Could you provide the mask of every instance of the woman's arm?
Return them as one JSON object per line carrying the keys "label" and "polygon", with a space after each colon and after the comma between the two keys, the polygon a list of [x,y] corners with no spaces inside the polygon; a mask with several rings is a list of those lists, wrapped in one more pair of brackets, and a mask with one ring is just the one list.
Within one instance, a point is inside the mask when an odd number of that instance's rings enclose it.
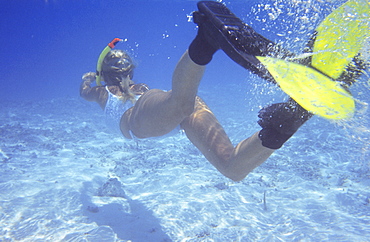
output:
{"label": "woman's arm", "polygon": [[94,72],[90,72],[85,74],[82,76],[83,81],[80,86],[80,96],[86,100],[89,101],[97,102],[100,106],[103,110],[104,109],[107,101],[108,95],[107,90],[106,92],[105,87],[101,86],[99,86],[91,87],[91,84],[95,81],[96,77],[96,75]]}

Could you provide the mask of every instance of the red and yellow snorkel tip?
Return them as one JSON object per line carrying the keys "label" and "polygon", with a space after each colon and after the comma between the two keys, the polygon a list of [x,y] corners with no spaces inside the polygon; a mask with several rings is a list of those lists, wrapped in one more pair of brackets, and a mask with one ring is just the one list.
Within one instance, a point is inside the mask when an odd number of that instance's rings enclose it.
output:
{"label": "red and yellow snorkel tip", "polygon": [[100,55],[98,59],[97,65],[97,69],[96,74],[97,74],[96,79],[96,84],[99,86],[101,86],[102,63],[105,57],[108,53],[109,51],[115,47],[118,42],[122,42],[123,40],[119,38],[114,38],[103,50],[100,54]]}

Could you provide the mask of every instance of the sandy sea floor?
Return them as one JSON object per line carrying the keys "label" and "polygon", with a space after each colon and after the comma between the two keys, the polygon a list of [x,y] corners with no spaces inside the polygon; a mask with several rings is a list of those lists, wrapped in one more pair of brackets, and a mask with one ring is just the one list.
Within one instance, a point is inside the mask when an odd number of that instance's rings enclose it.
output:
{"label": "sandy sea floor", "polygon": [[[242,181],[237,183],[224,177],[212,167],[183,134],[161,139],[128,141],[108,130],[103,121],[103,113],[96,104],[86,102],[78,97],[71,98],[36,101],[3,102],[0,108],[0,241],[198,241],[367,241],[370,235],[370,212],[369,129],[367,124],[359,119],[352,125],[337,125],[317,117],[309,121],[285,146],[270,157],[268,161],[258,168]],[[237,111],[243,107],[233,107],[230,101],[222,101],[206,92],[201,93],[211,104],[234,144],[257,130],[255,109],[253,117],[245,118],[246,112]],[[242,91],[234,97],[241,101],[246,100]]]}

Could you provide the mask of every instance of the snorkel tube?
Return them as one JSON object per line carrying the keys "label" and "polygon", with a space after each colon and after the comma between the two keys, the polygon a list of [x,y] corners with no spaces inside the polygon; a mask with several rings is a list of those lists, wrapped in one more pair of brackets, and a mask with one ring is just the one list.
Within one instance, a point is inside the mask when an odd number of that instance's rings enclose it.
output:
{"label": "snorkel tube", "polygon": [[123,40],[118,38],[114,38],[103,50],[100,54],[99,58],[98,58],[96,74],[96,84],[99,86],[101,86],[102,64],[103,60],[110,50],[113,49],[118,42],[122,42]]}

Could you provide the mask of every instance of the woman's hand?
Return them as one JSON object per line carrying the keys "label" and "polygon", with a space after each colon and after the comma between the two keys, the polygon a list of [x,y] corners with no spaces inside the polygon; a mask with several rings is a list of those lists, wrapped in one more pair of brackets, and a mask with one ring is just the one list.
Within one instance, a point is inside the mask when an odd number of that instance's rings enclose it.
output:
{"label": "woman's hand", "polygon": [[88,82],[86,83],[90,84],[96,80],[96,73],[94,72],[87,72],[89,73],[85,73],[82,78],[84,82]]}

